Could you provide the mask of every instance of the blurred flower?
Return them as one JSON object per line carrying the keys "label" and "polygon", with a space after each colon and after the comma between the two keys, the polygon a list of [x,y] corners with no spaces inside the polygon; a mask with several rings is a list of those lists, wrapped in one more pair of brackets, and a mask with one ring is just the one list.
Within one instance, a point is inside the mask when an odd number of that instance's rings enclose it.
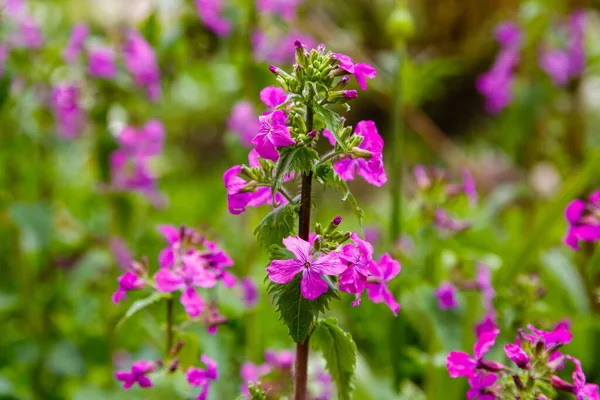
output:
{"label": "blurred flower", "polygon": [[279,32],[274,33],[255,30],[252,34],[251,38],[253,50],[253,54],[256,61],[266,61],[278,64],[290,63],[294,61],[295,57],[295,49],[293,44],[296,40],[300,40],[309,47],[314,47],[315,43],[314,39],[309,36],[293,30],[287,33]]}
{"label": "blurred flower", "polygon": [[89,51],[88,58],[88,62],[89,72],[91,76],[101,78],[114,78],[117,73],[117,66],[115,62],[115,55],[113,50],[107,47],[97,47]]}
{"label": "blurred flower", "polygon": [[440,309],[444,310],[451,309],[455,309],[458,305],[456,297],[457,293],[455,286],[448,282],[444,282],[438,286],[435,291],[435,295],[438,300],[438,305]]}
{"label": "blurred flower", "polygon": [[231,30],[231,26],[230,22],[221,16],[224,3],[224,0],[195,0],[195,2],[199,16],[206,27],[218,36],[227,36]]}
{"label": "blurred flower", "polygon": [[495,30],[494,33],[495,38],[498,43],[503,46],[516,46],[520,44],[521,38],[522,33],[520,29],[517,25],[510,21],[506,21],[498,25]]}
{"label": "blurred flower", "polygon": [[[390,281],[400,273],[401,269],[400,263],[392,258],[387,252],[380,257],[379,261],[372,261],[369,266],[371,274],[366,284],[367,294],[370,300],[378,304],[383,302],[388,306],[396,317],[400,306],[387,286]],[[362,293],[359,293],[356,300],[351,304],[354,306],[359,305]]]}
{"label": "blurred flower", "polygon": [[568,228],[564,242],[574,250],[579,251],[579,241],[592,242],[600,240],[600,190],[591,193],[587,203],[579,199],[573,200],[567,207],[565,211],[565,218],[568,224]]}
{"label": "blurred flower", "polygon": [[131,252],[126,243],[121,237],[114,236],[110,238],[109,245],[111,251],[119,267],[124,270],[128,270],[130,263],[134,260]]}
{"label": "blurred flower", "polygon": [[375,225],[371,226],[365,227],[364,232],[365,240],[370,243],[373,244],[377,244],[377,242],[379,242],[381,234],[381,228],[378,226]]}
{"label": "blurred flower", "polygon": [[529,365],[530,358],[524,350],[517,344],[507,344],[504,349],[507,357],[516,364],[519,368],[524,369],[528,368],[528,363]]}
{"label": "blurred flower", "polygon": [[257,134],[252,141],[256,146],[256,150],[259,156],[276,162],[279,157],[277,147],[286,147],[296,143],[291,137],[286,122],[286,116],[282,111],[278,110],[266,115],[259,116],[260,127]]}
{"label": "blurred flower", "polygon": [[26,5],[25,0],[4,0],[0,5],[0,7],[8,17],[15,18],[19,16],[24,14],[26,10]]}
{"label": "blurred flower", "polygon": [[278,352],[274,351],[270,349],[267,349],[264,355],[266,363],[272,367],[276,369],[287,370],[291,369],[295,362],[295,352],[290,350],[282,350]]}
{"label": "blurred flower", "polygon": [[582,369],[581,364],[579,360],[571,356],[567,356],[568,359],[572,361],[575,365],[575,370],[573,371],[572,376],[574,383],[574,388],[573,393],[577,396],[577,400],[583,400],[587,399],[594,400],[600,400],[599,387],[595,384],[590,384],[586,383],[586,377]]}
{"label": "blurred flower", "polygon": [[38,25],[34,18],[29,16],[24,16],[19,19],[17,31],[12,33],[9,37],[12,47],[17,48],[37,49],[42,47],[44,43],[44,38]]}
{"label": "blurred flower", "polygon": [[242,101],[235,104],[231,112],[231,114],[228,120],[228,129],[237,134],[242,144],[246,146],[252,146],[252,140],[258,131],[260,125],[252,103],[246,101]]}
{"label": "blurred flower", "polygon": [[204,320],[207,328],[207,332],[211,335],[216,334],[218,326],[223,324],[227,322],[227,318],[220,314],[220,313],[214,302],[211,302],[208,307],[208,311],[205,316]]}
{"label": "blurred flower", "polygon": [[338,252],[339,259],[346,269],[339,275],[339,289],[350,294],[360,294],[364,289],[368,278],[371,274],[369,268],[374,251],[373,247],[369,242],[361,240],[353,231],[349,237],[356,245],[344,244]]}
{"label": "blurred flower", "polygon": [[338,53],[334,53],[334,57],[339,61],[339,67],[348,73],[353,74],[357,81],[360,87],[363,91],[367,89],[366,79],[369,78],[371,79],[376,77],[376,72],[375,68],[366,63],[362,63],[354,64],[353,60],[348,56]]}
{"label": "blurred flower", "polygon": [[79,104],[79,93],[77,88],[73,84],[63,83],[55,86],[52,90],[50,101],[57,123],[57,130],[62,139],[73,139],[79,136],[82,132],[85,126],[85,115]]}
{"label": "blurred flower", "polygon": [[435,224],[438,229],[442,231],[451,232],[460,232],[470,227],[470,224],[467,222],[459,220],[450,216],[446,210],[442,208],[437,208],[435,211]]}
{"label": "blurred flower", "polygon": [[463,183],[463,190],[472,205],[477,205],[478,195],[476,188],[475,182],[471,173],[468,168],[462,168],[461,172]]}
{"label": "blurred flower", "polygon": [[308,242],[298,237],[290,236],[282,240],[284,245],[296,258],[288,260],[273,260],[267,268],[269,279],[275,283],[282,284],[292,281],[298,273],[302,274],[300,285],[302,296],[312,301],[328,290],[328,285],[320,275],[336,275],[342,272],[346,269],[345,265],[341,264],[339,258],[335,252],[320,255],[315,258],[310,254],[311,247]]}
{"label": "blurred flower", "polygon": [[243,301],[246,308],[251,309],[257,305],[259,297],[257,288],[256,284],[253,279],[249,277],[246,277],[241,280],[242,296]]}
{"label": "blurred flower", "polygon": [[251,362],[244,362],[241,367],[240,372],[241,377],[243,382],[240,388],[240,392],[244,395],[249,396],[250,394],[248,387],[250,383],[257,384],[261,379],[264,376],[271,372],[272,368],[269,364],[265,363],[266,364],[257,365]]}
{"label": "blurred flower", "polygon": [[5,63],[9,55],[9,51],[7,47],[1,43],[0,44],[0,76],[1,78],[4,74],[5,70]]}
{"label": "blurred flower", "polygon": [[143,388],[147,388],[152,386],[152,382],[146,375],[154,371],[155,369],[155,365],[153,362],[145,361],[138,361],[133,364],[131,368],[131,372],[120,370],[122,371],[117,371],[115,375],[118,380],[123,382],[123,388],[126,390],[136,383]]}
{"label": "blurred flower", "polygon": [[497,398],[495,392],[501,389],[500,385],[496,383],[498,376],[492,373],[487,373],[483,371],[469,377],[468,381],[471,388],[467,393],[468,400],[478,399],[479,400],[496,400]]}
{"label": "blurred flower", "polygon": [[145,283],[143,279],[136,274],[136,273],[132,271],[128,271],[119,277],[118,280],[119,286],[117,291],[112,295],[112,300],[115,305],[121,301],[126,299],[126,292],[133,290],[138,290],[144,287]]}
{"label": "blurred flower", "polygon": [[218,380],[218,371],[216,362],[205,355],[201,355],[200,360],[206,365],[206,369],[202,369],[195,367],[189,367],[186,372],[186,379],[191,386],[203,388],[196,400],[206,400],[211,382]]}
{"label": "blurred flower", "polygon": [[83,47],[85,41],[89,33],[89,28],[83,23],[78,23],[73,27],[69,41],[67,45],[63,51],[63,59],[68,63],[72,63],[79,55]]}
{"label": "blurred flower", "polygon": [[127,33],[127,39],[123,50],[125,63],[126,67],[133,76],[136,85],[146,88],[149,98],[154,101],[158,100],[161,94],[160,77],[160,73],[156,58],[154,51],[150,45],[140,33],[135,30],[131,29]]}
{"label": "blurred flower", "polygon": [[451,351],[447,358],[447,368],[451,378],[463,377],[471,377],[475,375],[477,368],[485,368],[491,371],[502,369],[500,364],[483,359],[483,357],[493,346],[500,331],[496,330],[488,332],[480,336],[474,346],[473,354],[475,358],[471,358],[470,355],[464,352],[456,351]]}
{"label": "blurred flower", "polygon": [[288,22],[290,22],[296,19],[296,14],[298,6],[304,1],[302,0],[257,0],[257,8],[259,12],[269,15],[279,15],[283,19]]}
{"label": "blurred flower", "polygon": [[558,49],[552,49],[548,50],[544,50],[540,51],[539,62],[541,69],[545,71],[551,77],[552,81],[555,86],[563,86],[569,81],[569,71],[570,65],[569,55],[566,50]]}
{"label": "blurred flower", "polygon": [[374,186],[381,187],[387,182],[387,178],[383,162],[383,153],[384,141],[378,133],[377,129],[373,121],[361,121],[357,123],[354,134],[363,137],[363,140],[358,147],[359,150],[363,150],[369,153],[368,158],[355,158],[350,155],[333,164],[334,170],[346,181],[353,180],[355,171],[366,181]]}

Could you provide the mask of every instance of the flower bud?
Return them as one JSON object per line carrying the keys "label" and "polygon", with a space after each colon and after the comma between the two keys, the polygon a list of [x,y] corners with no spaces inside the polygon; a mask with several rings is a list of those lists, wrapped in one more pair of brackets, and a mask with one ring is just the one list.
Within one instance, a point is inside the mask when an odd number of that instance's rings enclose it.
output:
{"label": "flower bud", "polygon": [[295,52],[295,59],[297,64],[303,67],[307,67],[307,59],[306,48],[299,40],[295,40],[294,44],[296,49]]}
{"label": "flower bud", "polygon": [[334,226],[338,226],[340,225],[342,221],[342,217],[341,216],[337,216],[332,220],[332,224],[336,225]]}
{"label": "flower bud", "polygon": [[351,153],[352,157],[357,158],[362,158],[369,159],[372,157],[372,153],[370,151],[362,149],[358,147],[353,147]]}
{"label": "flower bud", "polygon": [[480,359],[477,366],[491,372],[497,372],[505,369],[506,368],[504,365],[494,361],[484,359]]}
{"label": "flower bud", "polygon": [[324,232],[325,235],[329,235],[334,232],[338,227],[342,221],[342,217],[340,216],[336,216],[328,225]]}
{"label": "flower bud", "polygon": [[314,129],[308,133],[308,137],[312,139],[312,138],[316,137],[316,136],[318,132],[318,131]]}
{"label": "flower bud", "polygon": [[574,393],[575,391],[575,387],[574,385],[563,380],[557,376],[553,375],[550,380],[551,384],[555,389],[562,390],[568,392]]}
{"label": "flower bud", "polygon": [[526,387],[520,378],[517,374],[513,374],[513,376],[512,376],[516,386],[520,391],[525,389]]}
{"label": "flower bud", "polygon": [[348,83],[350,79],[350,76],[348,75],[344,76],[338,81],[338,82],[334,88],[336,90],[342,90]]}

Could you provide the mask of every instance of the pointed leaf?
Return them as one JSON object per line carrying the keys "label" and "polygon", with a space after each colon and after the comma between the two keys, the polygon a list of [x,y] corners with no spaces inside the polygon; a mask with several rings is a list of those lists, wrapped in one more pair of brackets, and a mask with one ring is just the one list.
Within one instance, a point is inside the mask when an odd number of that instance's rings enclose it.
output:
{"label": "pointed leaf", "polygon": [[297,215],[296,207],[289,203],[274,210],[265,216],[254,231],[260,244],[263,248],[268,249],[275,244],[281,244],[282,240],[295,232],[295,228]]}
{"label": "pointed leaf", "polygon": [[119,329],[122,325],[125,322],[135,314],[140,311],[161,300],[171,297],[170,293],[153,292],[152,294],[145,298],[135,301],[130,307],[127,311],[125,315],[121,318],[117,324],[115,329]]}

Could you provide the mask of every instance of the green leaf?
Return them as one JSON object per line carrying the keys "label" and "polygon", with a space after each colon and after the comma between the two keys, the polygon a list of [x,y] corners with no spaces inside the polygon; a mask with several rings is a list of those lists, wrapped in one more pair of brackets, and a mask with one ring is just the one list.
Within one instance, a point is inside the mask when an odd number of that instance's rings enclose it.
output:
{"label": "green leaf", "polygon": [[135,314],[140,311],[157,302],[163,299],[169,298],[172,295],[169,293],[153,292],[152,294],[145,298],[135,301],[130,307],[127,311],[125,315],[120,319],[116,326],[116,329],[119,329],[122,325],[125,322]]}
{"label": "green leaf", "polygon": [[340,190],[343,195],[342,200],[351,204],[357,215],[361,229],[363,229],[363,223],[364,211],[358,204],[357,200],[352,194],[347,184],[333,169],[331,163],[325,163],[327,164],[322,164],[315,168],[314,174],[317,181],[327,187],[328,186],[332,187],[336,190]]}
{"label": "green leaf", "polygon": [[260,244],[263,248],[268,249],[275,244],[281,244],[283,239],[289,236],[295,232],[295,228],[297,216],[296,207],[295,205],[289,203],[274,210],[265,216],[256,228],[254,232]]}
{"label": "green leaf", "polygon": [[336,319],[331,317],[317,323],[311,339],[312,346],[316,349],[321,351],[326,361],[326,367],[332,378],[335,382],[338,390],[338,399],[346,400],[351,398],[351,394],[354,388],[354,380],[357,358],[357,347],[351,335],[340,328]]}
{"label": "green leaf", "polygon": [[319,159],[319,155],[317,151],[312,148],[302,146],[304,147],[297,147],[292,154],[290,162],[290,170],[299,173],[307,173],[311,171],[314,164]]}
{"label": "green leaf", "polygon": [[278,189],[281,188],[285,175],[293,171],[296,171],[296,179],[301,173],[311,171],[314,165],[318,161],[319,155],[315,150],[309,147],[303,146],[298,146],[294,147],[285,147],[279,148],[279,158],[275,166],[272,184],[272,193],[274,198]]}
{"label": "green leaf", "polygon": [[315,320],[319,314],[329,309],[329,301],[334,298],[341,298],[337,292],[330,289],[316,299],[312,301],[303,297],[300,291],[300,280],[303,274],[298,274],[291,282],[284,284],[269,283],[268,291],[273,297],[274,303],[276,307],[276,311],[280,314],[280,318],[288,328],[289,334],[294,341],[302,344],[314,326]]}
{"label": "green leaf", "polygon": [[338,145],[345,149],[345,146],[342,140],[339,139],[338,134],[341,127],[339,114],[318,104],[314,104],[313,108],[316,114],[322,117],[325,124],[326,129],[330,131],[334,136]]}
{"label": "green leaf", "polygon": [[52,234],[52,209],[50,205],[45,203],[16,203],[9,208],[9,215],[19,228],[21,233],[21,245],[24,251],[29,252],[36,252],[40,250],[48,248],[50,245]]}

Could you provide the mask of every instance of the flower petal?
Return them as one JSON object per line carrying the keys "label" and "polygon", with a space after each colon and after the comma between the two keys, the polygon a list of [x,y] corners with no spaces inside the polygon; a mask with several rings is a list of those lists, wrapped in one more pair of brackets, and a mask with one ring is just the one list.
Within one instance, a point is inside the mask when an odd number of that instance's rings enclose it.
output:
{"label": "flower petal", "polygon": [[310,300],[314,300],[324,293],[329,289],[327,284],[318,273],[310,269],[305,269],[302,276],[301,283],[301,292],[302,296]]}
{"label": "flower petal", "polygon": [[273,282],[281,284],[290,282],[304,267],[304,263],[295,259],[290,260],[273,260],[267,269],[268,275]]}

